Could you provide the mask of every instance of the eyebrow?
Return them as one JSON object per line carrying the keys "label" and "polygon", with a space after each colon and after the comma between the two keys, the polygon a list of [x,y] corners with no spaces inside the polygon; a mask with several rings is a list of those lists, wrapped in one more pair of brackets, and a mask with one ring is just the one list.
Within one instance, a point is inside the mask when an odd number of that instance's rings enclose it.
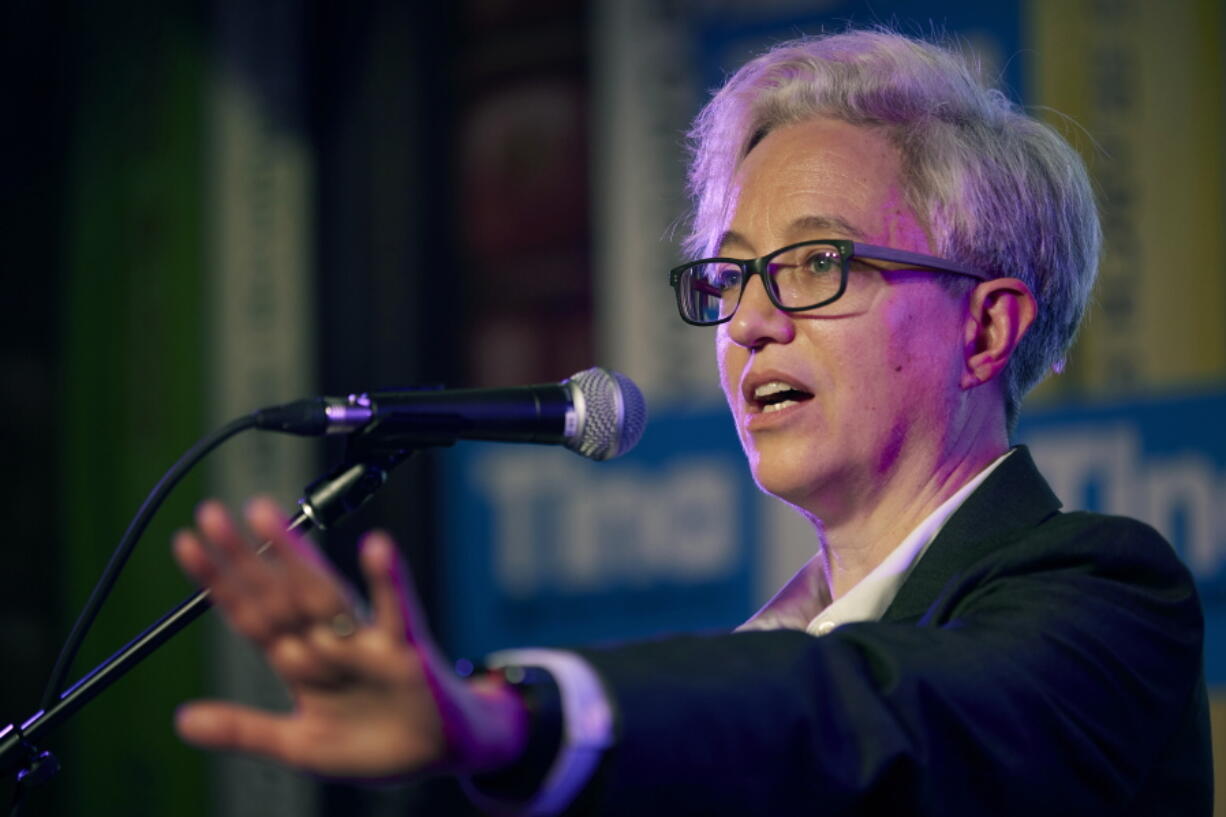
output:
{"label": "eyebrow", "polygon": [[[857,240],[863,240],[863,233],[841,217],[832,215],[806,215],[793,220],[786,229],[787,234],[793,236],[802,233],[834,233]],[[749,241],[741,234],[731,229],[723,233],[716,247],[716,252],[723,252],[728,244],[738,244],[748,249],[751,245]],[[831,237],[826,234],[816,237]]]}

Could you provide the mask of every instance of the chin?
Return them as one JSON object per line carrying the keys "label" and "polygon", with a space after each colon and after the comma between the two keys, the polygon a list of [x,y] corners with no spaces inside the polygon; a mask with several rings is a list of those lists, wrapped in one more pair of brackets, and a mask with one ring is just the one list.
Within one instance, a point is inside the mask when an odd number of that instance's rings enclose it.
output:
{"label": "chin", "polygon": [[848,452],[831,450],[814,439],[804,440],[778,440],[779,445],[765,445],[746,448],[752,475],[760,490],[790,504],[817,515],[816,507],[824,502],[841,502],[843,492],[839,487],[851,484],[855,472],[844,458]]}
{"label": "chin", "polygon": [[805,505],[804,500],[813,494],[816,478],[810,469],[799,467],[800,463],[790,463],[785,466],[779,463],[765,464],[761,460],[751,469],[755,482],[762,491],[791,504],[801,506]]}

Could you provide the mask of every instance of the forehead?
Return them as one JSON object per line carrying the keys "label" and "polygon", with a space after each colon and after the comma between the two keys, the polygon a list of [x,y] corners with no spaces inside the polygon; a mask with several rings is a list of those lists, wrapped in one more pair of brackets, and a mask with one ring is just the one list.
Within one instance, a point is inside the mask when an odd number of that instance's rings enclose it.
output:
{"label": "forehead", "polygon": [[735,177],[732,213],[723,245],[760,252],[794,241],[820,237],[850,238],[902,248],[927,250],[928,243],[911,208],[906,203],[901,181],[901,156],[880,129],[852,125],[839,120],[821,118],[780,127],[766,135],[743,160]]}

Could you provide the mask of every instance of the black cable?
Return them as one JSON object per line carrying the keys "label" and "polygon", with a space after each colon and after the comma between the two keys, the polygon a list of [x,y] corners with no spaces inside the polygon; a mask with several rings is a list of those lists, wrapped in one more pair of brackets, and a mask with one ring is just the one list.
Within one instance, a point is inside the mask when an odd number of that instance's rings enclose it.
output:
{"label": "black cable", "polygon": [[62,692],[68,672],[100,608],[113,588],[118,576],[157,509],[177,483],[204,457],[223,442],[241,432],[257,426],[258,421],[255,413],[238,418],[199,440],[181,456],[154,487],[134,516],[76,621],[58,657],[40,703],[40,709],[46,710],[53,705],[57,696]]}
{"label": "black cable", "polygon": [[[234,420],[199,440],[181,456],[161,478],[138,509],[85,604],[60,652],[42,696],[38,719],[58,704],[69,671],[100,609],[116,583],[119,575],[155,513],[170,492],[196,464],[222,443],[241,432],[253,428],[303,435],[319,435],[327,431],[326,403],[320,399],[307,399],[284,405],[265,408]],[[58,760],[49,752],[41,752],[21,735],[20,726],[14,723],[27,756],[27,765],[18,773],[9,813],[10,817],[19,817],[29,787],[43,782],[55,775],[59,768]],[[185,603],[174,614],[186,609],[189,605]]]}

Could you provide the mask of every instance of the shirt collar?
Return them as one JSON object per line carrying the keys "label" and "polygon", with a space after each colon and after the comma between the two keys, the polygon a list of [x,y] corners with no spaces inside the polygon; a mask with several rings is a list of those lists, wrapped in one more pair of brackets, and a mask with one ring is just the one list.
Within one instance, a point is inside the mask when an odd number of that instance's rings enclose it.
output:
{"label": "shirt collar", "polygon": [[779,592],[737,630],[793,629],[806,631],[813,635],[824,635],[839,625],[852,622],[878,620],[893,600],[902,584],[950,517],[988,476],[1012,451],[1006,451],[966,483],[922,521],[868,574],[840,599],[831,602],[819,553],[809,560]]}

